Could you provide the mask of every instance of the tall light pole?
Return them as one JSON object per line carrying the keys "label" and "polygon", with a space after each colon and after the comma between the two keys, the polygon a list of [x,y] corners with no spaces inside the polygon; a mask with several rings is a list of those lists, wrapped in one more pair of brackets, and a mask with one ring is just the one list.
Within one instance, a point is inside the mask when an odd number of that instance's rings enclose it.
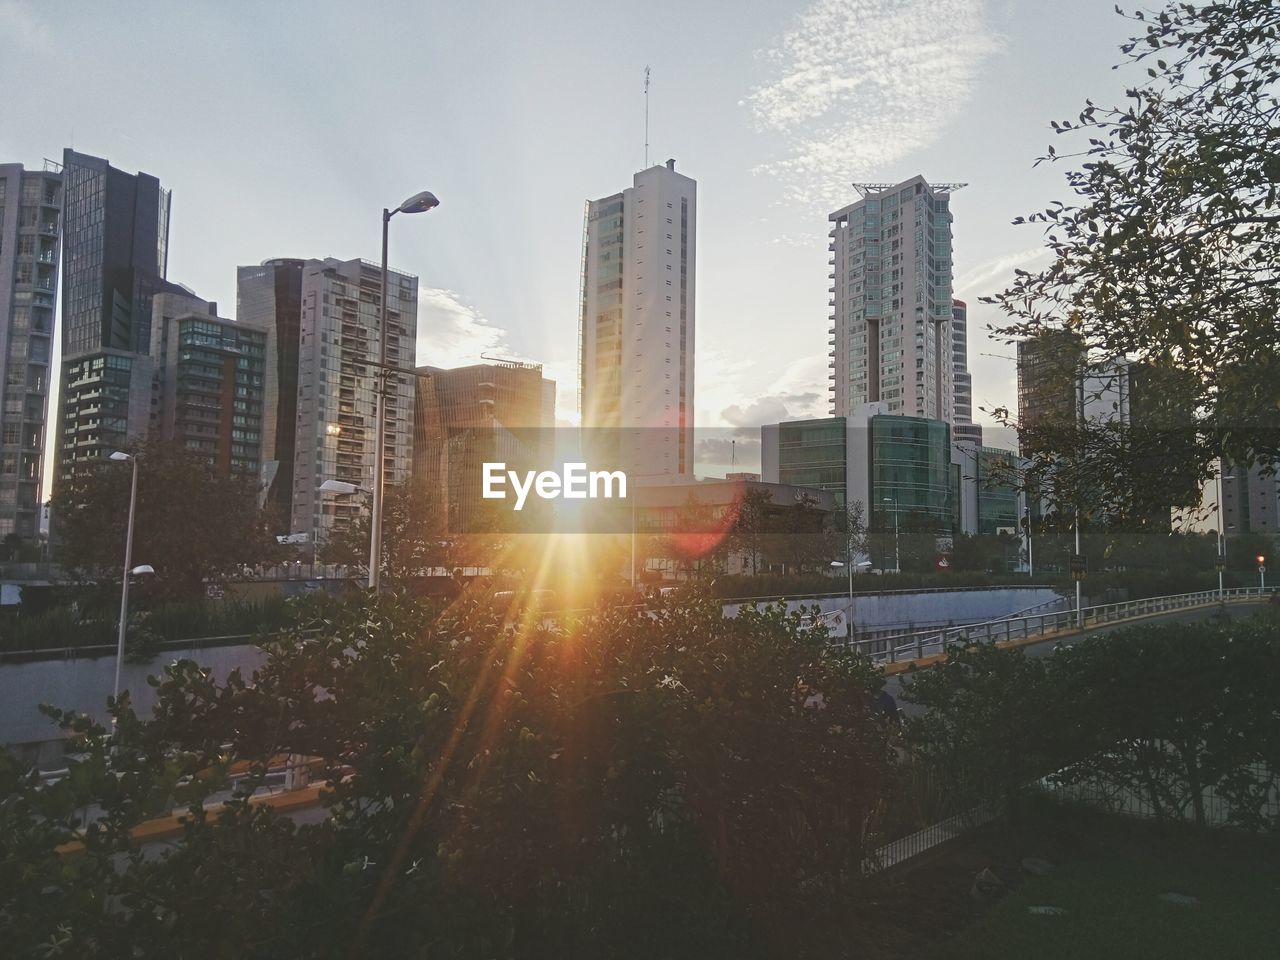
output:
{"label": "tall light pole", "polygon": [[1033,537],[1031,513],[1029,507],[1024,510],[1023,518],[1026,531],[1027,541],[1028,570],[1030,579],[1034,579],[1033,546]]}
{"label": "tall light pole", "polygon": [[113,699],[119,697],[122,664],[125,652],[126,626],[127,628],[129,582],[132,569],[132,549],[137,492],[138,470],[138,460],[136,456],[119,451],[115,451],[108,456],[110,460],[118,462],[131,462],[132,468],[130,502],[127,522],[125,551],[123,568],[120,612],[118,630],[117,656],[113,689]]}
{"label": "tall light pole", "polygon": [[381,527],[385,468],[384,464],[385,404],[388,375],[386,360],[387,340],[388,241],[390,220],[396,213],[424,213],[439,205],[438,199],[430,191],[423,191],[411,197],[394,210],[384,209],[382,213],[381,295],[379,306],[379,365],[375,412],[375,457],[373,487],[368,587],[376,593],[380,588]]}
{"label": "tall light pole", "polygon": [[1217,568],[1219,600],[1223,600],[1224,595],[1225,542],[1224,511],[1224,478],[1220,464],[1217,483],[1217,511],[1218,517],[1217,556],[1215,562]]}
{"label": "tall light pole", "polygon": [[[1084,625],[1083,619],[1082,596],[1082,581],[1078,576],[1075,582],[1076,602],[1076,614],[1077,626],[1082,628]],[[1079,518],[1079,510],[1076,506],[1074,520],[1074,538],[1075,552],[1077,556],[1081,554],[1081,548]]]}
{"label": "tall light pole", "polygon": [[899,531],[898,512],[898,504],[896,498],[883,498],[883,502],[893,504],[894,529],[895,559],[895,565],[894,572],[900,574]]}

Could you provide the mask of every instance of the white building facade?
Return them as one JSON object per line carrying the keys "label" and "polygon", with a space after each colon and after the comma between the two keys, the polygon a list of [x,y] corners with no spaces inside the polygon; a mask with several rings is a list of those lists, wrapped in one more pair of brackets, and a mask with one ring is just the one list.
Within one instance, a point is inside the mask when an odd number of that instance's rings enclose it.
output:
{"label": "white building facade", "polygon": [[953,422],[955,405],[950,191],[961,185],[932,185],[918,176],[897,184],[860,184],[862,199],[830,214],[830,304],[829,354],[831,414],[852,417],[864,403],[883,403],[890,414]]}
{"label": "white building facade", "polygon": [[[379,321],[381,267],[363,260],[342,261],[331,259],[306,261],[302,267],[298,360],[297,413],[291,510],[292,532],[313,534],[322,543],[332,531],[349,526],[364,507],[365,499],[322,494],[318,487],[328,479],[341,480],[371,491],[374,477],[374,424],[379,368],[369,363],[378,361],[382,334]],[[385,481],[388,487],[406,481],[412,469],[416,383],[413,373],[388,376],[385,419]],[[415,366],[418,277],[389,270],[387,289],[386,364],[413,370]]]}
{"label": "white building facade", "polygon": [[580,353],[580,408],[583,427],[623,431],[616,455],[623,468],[641,480],[685,479],[693,477],[694,351],[695,347],[696,181],[676,172],[674,159],[634,174],[633,186],[615,195],[587,203],[581,282]]}

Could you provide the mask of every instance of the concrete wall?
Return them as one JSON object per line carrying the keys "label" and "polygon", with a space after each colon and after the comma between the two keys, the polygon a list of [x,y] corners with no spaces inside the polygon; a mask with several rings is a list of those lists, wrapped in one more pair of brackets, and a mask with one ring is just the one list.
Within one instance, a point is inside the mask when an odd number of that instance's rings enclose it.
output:
{"label": "concrete wall", "polygon": [[[988,589],[906,593],[894,593],[854,596],[852,618],[856,631],[877,631],[900,628],[905,631],[943,625],[973,623],[999,618],[1035,605],[1054,600],[1059,595],[1050,587],[1001,587]],[[788,610],[803,608],[807,611],[816,604],[823,613],[849,609],[848,594],[819,599],[787,601]],[[724,609],[727,616],[735,616],[741,604],[726,604]]]}
{"label": "concrete wall", "polygon": [[[115,659],[113,655],[94,658],[72,658],[0,665],[0,743],[21,746],[28,757],[48,767],[59,764],[61,732],[37,710],[41,703],[77,710],[106,721],[105,703],[113,684]],[[854,596],[853,619],[856,631],[921,628],[950,623],[972,623],[997,618],[1055,598],[1057,594],[1049,587],[1004,587],[987,589]],[[154,690],[146,682],[146,676],[161,674],[166,663],[186,657],[212,670],[215,678],[222,679],[236,666],[249,673],[263,662],[263,653],[253,645],[171,650],[148,664],[125,664],[120,685],[131,693],[135,709],[146,714],[155,703]],[[848,597],[839,595],[815,600],[787,601],[788,609],[819,607],[824,613],[848,608]],[[725,604],[725,615],[735,616],[741,604]]]}
{"label": "concrete wall", "polygon": [[[39,705],[45,703],[64,709],[77,710],[104,722],[108,719],[105,708],[114,683],[115,659],[113,655],[94,658],[62,659],[0,665],[0,742],[22,747],[24,755],[45,765],[57,763],[62,735],[57,726],[39,711]],[[215,677],[222,680],[236,666],[249,673],[263,662],[263,652],[251,645],[165,651],[164,656],[146,664],[124,664],[120,687],[130,692],[135,709],[141,713],[149,713],[155,702],[155,691],[146,681],[146,676],[162,674],[165,664],[180,659],[191,659],[212,670]]]}

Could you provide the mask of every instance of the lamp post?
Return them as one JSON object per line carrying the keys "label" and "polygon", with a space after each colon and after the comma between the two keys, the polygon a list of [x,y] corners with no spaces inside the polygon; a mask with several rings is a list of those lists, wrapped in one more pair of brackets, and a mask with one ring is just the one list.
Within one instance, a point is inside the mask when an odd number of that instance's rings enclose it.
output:
{"label": "lamp post", "polygon": [[385,469],[384,465],[385,397],[387,386],[386,354],[387,346],[387,308],[388,242],[390,220],[396,213],[424,213],[439,205],[438,199],[430,191],[423,191],[411,197],[394,210],[383,208],[382,219],[381,295],[379,306],[379,380],[375,403],[375,456],[371,521],[370,556],[368,587],[376,593],[380,588],[381,525]]}
{"label": "lamp post", "polygon": [[1217,471],[1217,562],[1212,565],[1217,567],[1217,598],[1222,599],[1222,571],[1226,566],[1226,519],[1222,514],[1222,484],[1229,480],[1235,480],[1235,475],[1223,476],[1221,465]]}
{"label": "lamp post", "polygon": [[899,530],[898,513],[898,504],[896,498],[883,498],[883,502],[893,504],[894,529],[895,559],[895,565],[894,572],[900,574]]}
{"label": "lamp post", "polygon": [[122,575],[121,603],[118,630],[117,657],[113,689],[113,699],[119,696],[122,663],[124,657],[128,609],[129,580],[132,569],[132,548],[137,492],[138,470],[137,456],[118,451],[109,454],[109,459],[116,462],[131,462],[132,468],[130,502],[127,522],[125,551]]}
{"label": "lamp post", "polygon": [[1023,512],[1023,524],[1026,531],[1028,567],[1029,579],[1034,579],[1033,546],[1033,536],[1031,515],[1029,507]]}

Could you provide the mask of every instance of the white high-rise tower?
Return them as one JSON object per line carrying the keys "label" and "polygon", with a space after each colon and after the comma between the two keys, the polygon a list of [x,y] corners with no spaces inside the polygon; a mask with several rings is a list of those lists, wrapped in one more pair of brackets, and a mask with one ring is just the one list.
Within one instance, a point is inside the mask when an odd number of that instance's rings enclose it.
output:
{"label": "white high-rise tower", "polygon": [[831,214],[831,287],[830,370],[831,414],[852,417],[864,403],[883,402],[888,413],[953,422],[954,412],[952,308],[952,241],[949,193],[964,184],[930,184],[920,175],[898,184],[855,184],[863,198]]}
{"label": "white high-rise tower", "polygon": [[638,478],[687,478],[693,475],[694,350],[695,338],[696,181],[676,172],[674,159],[635,174],[631,189],[587,204],[583,257],[580,329],[580,405],[583,427],[616,429],[626,432],[617,450],[622,466]]}

